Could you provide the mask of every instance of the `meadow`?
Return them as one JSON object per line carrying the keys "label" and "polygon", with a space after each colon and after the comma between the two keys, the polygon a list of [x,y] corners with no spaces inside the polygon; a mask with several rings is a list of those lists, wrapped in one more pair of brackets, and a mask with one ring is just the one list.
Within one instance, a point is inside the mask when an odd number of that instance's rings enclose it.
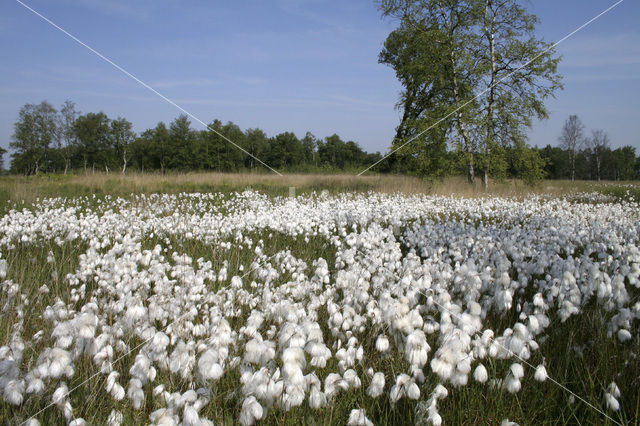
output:
{"label": "meadow", "polygon": [[[635,184],[546,181],[533,188],[516,181],[493,182],[488,193],[461,180],[427,181],[404,176],[285,175],[184,174],[180,175],[79,175],[0,178],[0,419],[7,424],[301,424],[637,424],[640,413],[640,188]],[[289,187],[296,187],[296,197],[288,197]]]}

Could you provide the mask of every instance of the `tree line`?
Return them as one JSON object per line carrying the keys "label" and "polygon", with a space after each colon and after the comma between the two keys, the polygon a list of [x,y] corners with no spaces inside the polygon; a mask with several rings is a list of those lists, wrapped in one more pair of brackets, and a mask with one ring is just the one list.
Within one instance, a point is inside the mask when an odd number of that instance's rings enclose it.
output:
{"label": "tree line", "polygon": [[[167,125],[163,121],[139,134],[134,133],[132,123],[122,117],[110,118],[104,112],[80,114],[72,101],[66,101],[58,111],[49,103],[44,101],[39,104],[26,104],[20,109],[10,145],[12,149],[10,172],[29,175],[44,172],[66,172],[79,169],[85,173],[98,171],[126,173],[130,168],[139,171],[212,171],[227,172],[252,171],[263,167],[256,158],[279,170],[312,171],[330,171],[355,169],[365,167],[381,159],[380,153],[367,153],[354,141],[343,141],[336,133],[321,140],[308,131],[301,139],[291,132],[286,132],[270,137],[259,128],[243,130],[231,121],[225,124],[215,119],[206,130],[194,130],[187,116],[181,115]],[[230,144],[220,134],[242,147],[246,153]]]}
{"label": "tree line", "polygon": [[556,147],[549,145],[537,151],[545,163],[545,172],[548,177],[553,179],[608,180],[631,180],[640,179],[640,156],[636,157],[635,148],[627,145],[616,149],[612,149],[609,135],[604,129],[592,129],[590,133],[586,133],[586,128],[577,115],[570,115],[563,125],[558,141],[560,146]]}
{"label": "tree line", "polygon": [[[377,162],[372,171],[436,178],[469,173],[467,153],[444,144],[438,149],[423,143],[411,154],[391,155],[383,159],[380,153],[369,154],[352,141],[345,142],[336,134],[320,140],[308,131],[301,140],[293,132],[286,132],[270,137],[260,129],[242,130],[232,122],[224,123],[215,119],[210,127],[216,130],[194,130],[186,116],[179,116],[168,125],[162,122],[138,135],[132,129],[132,123],[122,117],[110,118],[103,112],[80,114],[72,101],[66,101],[58,111],[47,101],[37,104],[26,104],[20,110],[14,126],[10,172],[28,175],[40,173],[66,173],[71,170],[87,173],[98,171],[123,173],[131,169],[142,172],[195,171],[214,171],[227,172],[252,171],[263,168],[256,158],[279,170],[310,172],[317,171],[359,171]],[[558,138],[558,146],[530,147],[523,144],[494,147],[492,156],[500,155],[501,168],[492,168],[492,176],[497,179],[518,178],[533,183],[541,179],[622,180],[640,179],[640,158],[632,146],[611,149],[609,136],[604,130],[596,129],[587,134],[585,127],[575,114],[567,119]],[[249,155],[225,141],[219,133],[240,145]]]}

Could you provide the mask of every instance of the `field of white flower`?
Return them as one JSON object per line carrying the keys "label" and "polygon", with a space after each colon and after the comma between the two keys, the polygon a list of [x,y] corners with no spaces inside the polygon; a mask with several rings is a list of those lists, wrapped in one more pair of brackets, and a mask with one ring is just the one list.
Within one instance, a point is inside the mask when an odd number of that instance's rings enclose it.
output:
{"label": "field of white flower", "polygon": [[25,209],[8,211],[0,220],[0,420],[10,424],[252,424],[260,421],[271,424],[496,424],[506,420],[524,424],[557,423],[607,424],[636,422],[640,413],[640,204],[595,194],[553,197],[463,199],[450,197],[367,194],[315,194],[294,198],[272,197],[249,191],[227,195],[219,194],[137,195],[124,199],[111,196],[44,199]]}

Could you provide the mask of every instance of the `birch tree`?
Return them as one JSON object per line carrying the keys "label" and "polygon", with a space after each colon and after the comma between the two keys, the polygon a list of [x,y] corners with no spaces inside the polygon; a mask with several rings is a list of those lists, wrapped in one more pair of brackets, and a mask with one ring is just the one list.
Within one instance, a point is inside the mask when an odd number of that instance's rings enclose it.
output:
{"label": "birch tree", "polygon": [[584,146],[584,126],[577,115],[570,115],[568,119],[564,123],[561,134],[559,138],[560,147],[564,149],[569,154],[570,172],[571,180],[575,181],[575,162],[578,151]]}
{"label": "birch tree", "polygon": [[70,166],[73,150],[77,143],[77,139],[74,130],[74,124],[79,114],[75,109],[75,103],[69,100],[67,100],[61,107],[58,117],[59,139],[61,146],[62,155],[64,159],[64,174],[66,175]]}
{"label": "birch tree", "polygon": [[[469,182],[474,182],[475,167],[479,166],[483,173],[483,184],[486,189],[491,170],[505,170],[504,149],[526,141],[526,129],[532,125],[532,117],[543,119],[549,116],[543,102],[561,87],[557,66],[559,61],[551,45],[536,37],[534,28],[539,21],[515,0],[384,0],[378,3],[382,13],[400,20],[400,29],[404,29],[405,42],[398,51],[406,54],[403,60],[390,61],[404,86],[404,110],[410,117],[413,109],[421,111],[434,105],[419,105],[425,98],[437,100],[436,106],[446,105],[445,113],[437,119],[425,113],[422,121],[429,120],[433,123],[444,117],[451,117],[449,139],[461,141],[457,147],[465,152]],[[410,80],[401,78],[405,75],[420,75],[419,82],[432,82],[425,86],[410,86]],[[442,66],[428,65],[427,60],[434,60]],[[418,45],[409,49],[412,36]],[[420,55],[411,53],[424,51],[432,53]],[[430,34],[429,38],[418,36],[423,33]],[[415,73],[415,69],[421,70],[422,75]],[[415,123],[408,124],[417,127]]]}
{"label": "birch tree", "polygon": [[601,166],[604,154],[609,149],[610,141],[608,134],[604,130],[600,129],[596,129],[591,131],[591,137],[587,139],[587,143],[592,152],[592,154],[596,164],[596,176],[598,181],[602,180],[601,179]]}
{"label": "birch tree", "polygon": [[20,109],[18,121],[14,125],[14,131],[10,147],[15,151],[13,154],[14,160],[19,158],[26,174],[38,174],[42,165],[46,160],[48,150],[58,137],[57,116],[57,110],[49,103],[44,101],[39,104],[26,104]]}
{"label": "birch tree", "polygon": [[116,157],[121,161],[121,171],[124,176],[126,172],[129,153],[128,150],[130,144],[132,143],[136,136],[132,129],[133,127],[132,123],[122,117],[118,117],[117,119],[111,121],[110,126],[110,131],[111,145],[115,152]]}

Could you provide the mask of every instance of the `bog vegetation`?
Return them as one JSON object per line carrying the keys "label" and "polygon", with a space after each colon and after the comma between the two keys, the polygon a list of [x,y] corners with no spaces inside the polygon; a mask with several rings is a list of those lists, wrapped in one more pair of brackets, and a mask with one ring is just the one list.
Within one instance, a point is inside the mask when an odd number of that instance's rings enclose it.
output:
{"label": "bog vegetation", "polygon": [[126,424],[313,423],[337,424],[406,423],[494,423],[506,420],[526,425],[548,422],[605,424],[633,422],[640,414],[639,372],[640,266],[640,225],[637,186],[616,187],[615,196],[595,192],[571,194],[465,198],[369,192],[311,192],[294,198],[269,195],[252,190],[200,193],[97,195],[42,199],[29,203],[9,201],[10,208],[0,220],[0,307],[0,417],[14,423]]}

